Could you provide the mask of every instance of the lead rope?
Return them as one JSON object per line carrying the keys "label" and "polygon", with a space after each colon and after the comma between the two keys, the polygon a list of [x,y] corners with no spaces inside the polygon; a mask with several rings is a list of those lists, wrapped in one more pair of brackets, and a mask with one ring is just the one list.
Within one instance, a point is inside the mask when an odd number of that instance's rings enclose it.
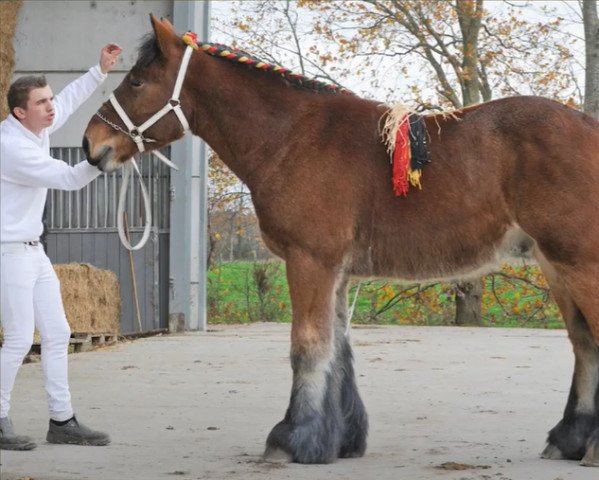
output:
{"label": "lead rope", "polygon": [[[124,247],[129,250],[138,250],[144,247],[150,235],[152,220],[150,199],[137,163],[133,157],[125,163],[122,168],[123,173],[122,178],[122,182],[119,193],[119,198],[117,208],[117,229],[120,240]],[[145,220],[143,234],[139,242],[134,246],[132,246],[125,232],[123,216],[125,211],[125,205],[127,194],[132,173],[136,174],[138,178],[143,201]],[[158,151],[151,151],[158,159],[174,170],[179,170],[175,164]]]}
{"label": "lead rope", "polygon": [[[124,164],[122,168],[123,173],[117,209],[117,228],[119,237],[124,247],[129,250],[139,250],[144,246],[148,239],[150,234],[152,219],[149,195],[144,183],[139,169],[135,159],[132,158]],[[143,233],[141,240],[133,247],[129,241],[128,236],[125,232],[124,225],[125,203],[129,184],[129,180],[133,170],[138,177],[143,200],[145,221]]]}

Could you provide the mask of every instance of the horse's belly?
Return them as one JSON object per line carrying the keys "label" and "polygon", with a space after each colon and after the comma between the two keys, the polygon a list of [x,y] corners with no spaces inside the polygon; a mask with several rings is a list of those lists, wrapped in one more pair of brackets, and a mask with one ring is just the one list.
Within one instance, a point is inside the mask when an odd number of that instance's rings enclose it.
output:
{"label": "horse's belly", "polygon": [[348,270],[352,275],[374,277],[394,278],[408,282],[429,282],[473,279],[499,269],[502,263],[509,260],[530,258],[535,241],[518,226],[514,224],[505,230],[504,234],[492,242],[484,244],[474,241],[468,245],[462,244],[454,246],[430,243],[428,249],[426,244],[421,250],[405,248],[400,252],[391,252],[386,249],[367,248],[353,257]]}

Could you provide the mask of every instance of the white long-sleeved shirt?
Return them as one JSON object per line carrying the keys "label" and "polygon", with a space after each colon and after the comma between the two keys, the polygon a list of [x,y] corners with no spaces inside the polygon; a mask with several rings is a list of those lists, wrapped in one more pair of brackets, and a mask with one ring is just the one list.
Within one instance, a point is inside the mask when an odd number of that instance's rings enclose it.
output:
{"label": "white long-sleeved shirt", "polygon": [[27,129],[11,113],[0,125],[0,242],[22,242],[38,240],[43,231],[42,217],[48,189],[77,190],[88,184],[100,174],[100,170],[85,161],[73,166],[50,156],[49,145],[49,135],[63,125],[71,114],[84,102],[105,79],[107,75],[102,73],[99,66],[95,66],[82,76],[65,87],[54,99],[55,115],[53,124],[42,131],[39,136]]}

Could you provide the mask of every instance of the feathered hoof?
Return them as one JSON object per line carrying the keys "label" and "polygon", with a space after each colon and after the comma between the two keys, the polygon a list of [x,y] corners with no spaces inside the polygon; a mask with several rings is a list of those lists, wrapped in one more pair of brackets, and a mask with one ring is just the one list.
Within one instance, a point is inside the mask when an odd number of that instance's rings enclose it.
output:
{"label": "feathered hoof", "polygon": [[298,425],[291,425],[283,421],[278,423],[272,430],[267,439],[264,457],[267,461],[289,461],[305,464],[325,464],[332,463],[337,458],[340,448],[340,435],[335,423],[329,422],[324,416],[316,416]]}
{"label": "feathered hoof", "polygon": [[544,459],[555,460],[561,460],[565,458],[559,448],[554,445],[550,444],[548,444],[540,455],[540,457]]}
{"label": "feathered hoof", "polygon": [[280,448],[269,446],[267,446],[263,455],[263,459],[265,462],[278,464],[291,463],[293,460],[293,456],[289,453]]}

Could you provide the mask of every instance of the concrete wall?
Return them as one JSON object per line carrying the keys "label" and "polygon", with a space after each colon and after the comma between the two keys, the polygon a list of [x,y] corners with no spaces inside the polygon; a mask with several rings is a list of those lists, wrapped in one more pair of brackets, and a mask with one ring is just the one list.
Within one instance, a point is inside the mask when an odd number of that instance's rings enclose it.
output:
{"label": "concrete wall", "polygon": [[120,61],[107,80],[94,94],[51,139],[52,147],[77,147],[81,145],[82,134],[91,116],[119,83],[135,62],[140,39],[151,30],[149,14],[172,19],[173,2],[169,0],[138,1],[130,0],[71,1],[25,0],[21,8],[13,44],[15,49],[15,78],[22,75],[44,73],[54,93],[58,93],[64,86],[98,63],[100,50],[106,43],[115,42],[124,48]]}

